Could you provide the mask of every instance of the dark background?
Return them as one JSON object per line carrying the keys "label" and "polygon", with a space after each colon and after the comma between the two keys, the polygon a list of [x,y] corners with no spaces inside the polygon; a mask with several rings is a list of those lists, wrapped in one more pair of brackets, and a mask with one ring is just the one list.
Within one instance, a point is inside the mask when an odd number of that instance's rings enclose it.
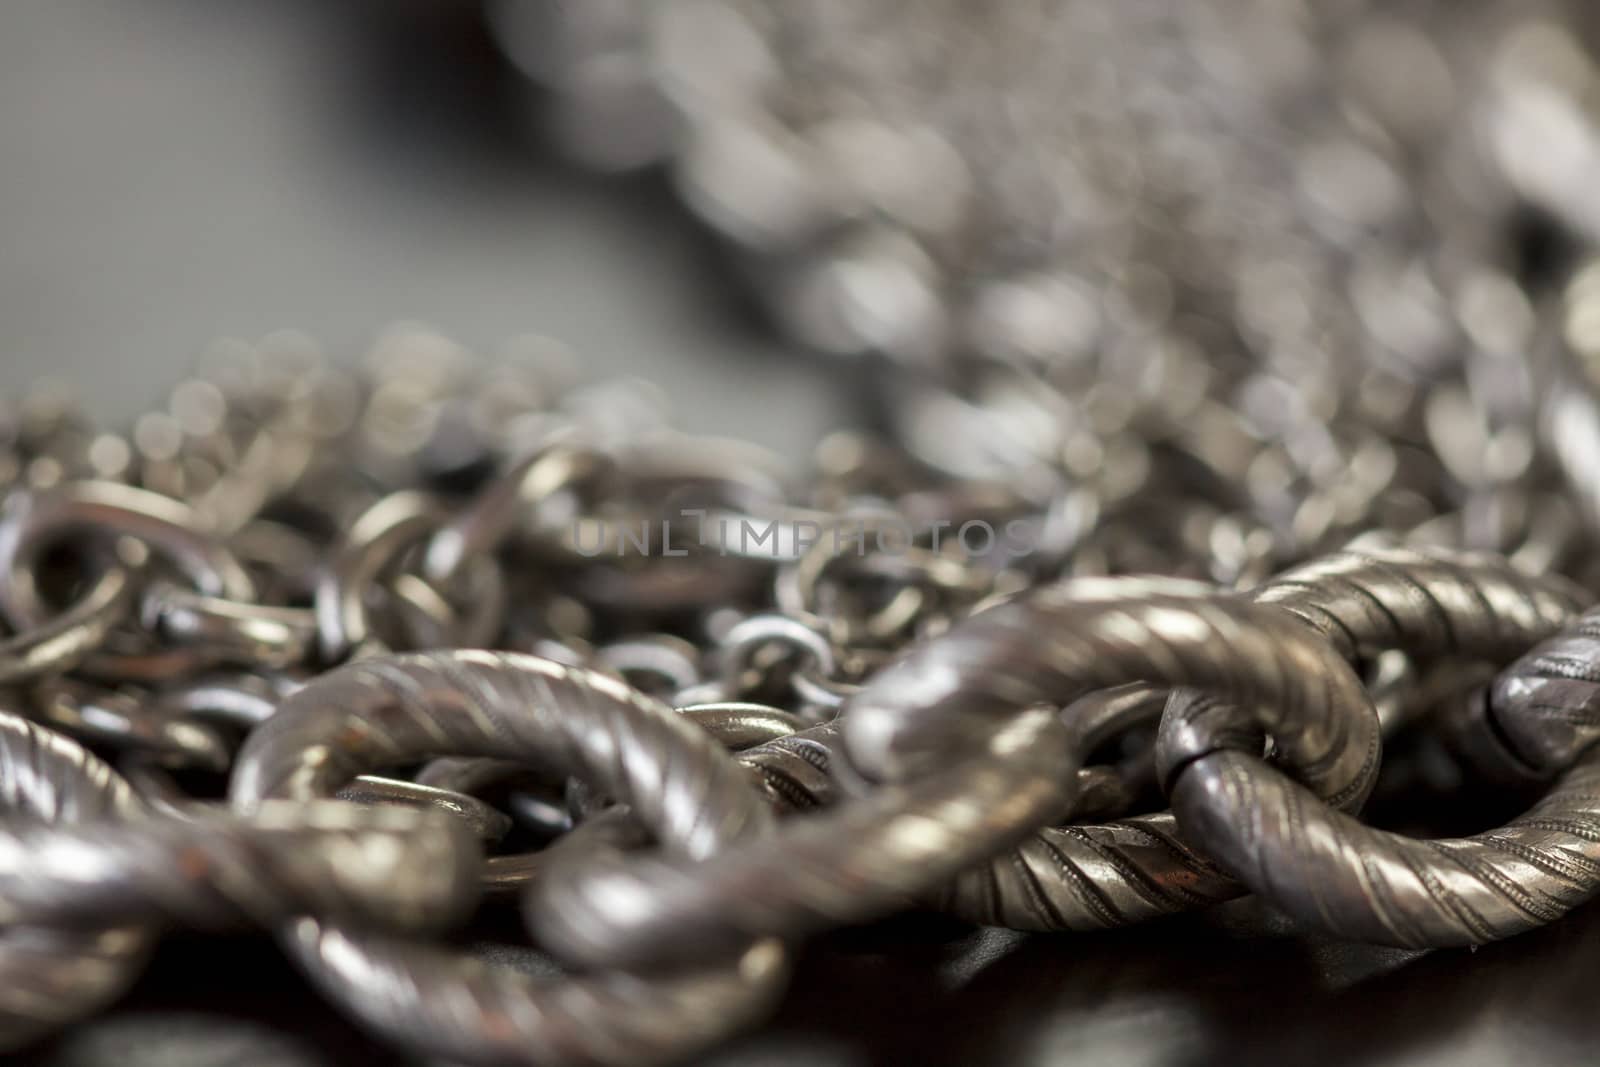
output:
{"label": "dark background", "polygon": [[[349,356],[388,321],[417,317],[485,350],[521,332],[545,333],[572,344],[595,374],[636,373],[664,382],[684,426],[759,440],[799,458],[824,429],[851,421],[850,372],[783,351],[725,285],[715,255],[677,211],[660,178],[593,180],[544,154],[523,86],[500,66],[470,4],[179,0],[12,0],[0,9],[0,391],[48,374],[75,382],[97,414],[123,418],[155,402],[211,339],[297,327]],[[1328,1062],[1443,1065],[1592,1063],[1600,1046],[1600,909],[1479,952],[1404,953],[1300,939],[1247,906],[1103,936],[1023,937],[916,918],[834,935],[804,950],[800,974],[776,1021],[708,1057],[710,1064],[839,1067],[866,1063],[1161,1064]],[[126,1003],[14,1062],[132,1067],[400,1062],[321,1005],[264,938],[173,938]],[[531,951],[505,948],[509,965],[548,970]]]}

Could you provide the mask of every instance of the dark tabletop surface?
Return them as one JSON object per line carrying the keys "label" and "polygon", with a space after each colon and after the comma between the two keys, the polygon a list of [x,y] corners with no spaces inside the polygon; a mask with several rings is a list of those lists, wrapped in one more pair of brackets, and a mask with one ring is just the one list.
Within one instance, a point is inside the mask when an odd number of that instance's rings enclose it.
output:
{"label": "dark tabletop surface", "polygon": [[[569,341],[598,373],[638,373],[664,382],[685,425],[758,440],[798,456],[825,429],[851,419],[850,373],[783,352],[723,284],[714,255],[675,211],[658,178],[594,181],[546,158],[474,18],[442,2],[339,3],[280,0],[14,0],[0,8],[0,391],[47,373],[77,382],[95,410],[114,417],[151,404],[210,339],[299,327],[347,353],[392,319],[421,318],[476,346],[535,331]],[[1600,906],[1507,944],[1423,955],[1301,938],[1245,901],[1209,915],[1097,936],[1028,937],[914,917],[833,935],[805,948],[795,985],[773,1023],[706,1058],[709,1064],[838,1067],[875,1063],[1078,1063],[1187,1065],[1207,1063],[1546,1064],[1594,1062],[1600,1047]],[[103,1067],[403,1063],[320,1003],[264,938],[173,938],[124,1004],[14,1062]],[[549,970],[529,949],[493,948],[510,966]]]}

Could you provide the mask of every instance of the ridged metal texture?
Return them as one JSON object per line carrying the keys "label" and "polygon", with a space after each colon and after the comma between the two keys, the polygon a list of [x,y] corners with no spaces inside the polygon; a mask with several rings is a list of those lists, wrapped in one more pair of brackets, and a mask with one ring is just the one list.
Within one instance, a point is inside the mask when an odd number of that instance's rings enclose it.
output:
{"label": "ridged metal texture", "polygon": [[[358,773],[439,755],[510,757],[558,777],[577,776],[630,809],[669,853],[700,861],[732,847],[760,846],[773,817],[745,771],[712,738],[664,706],[607,676],[530,656],[481,652],[441,652],[372,659],[324,675],[297,692],[250,737],[240,755],[230,792],[234,807],[251,812],[273,797],[303,801],[327,795]],[[283,942],[314,981],[350,1013],[381,1032],[448,1058],[480,1063],[623,1064],[679,1058],[762,1015],[781,991],[788,972],[787,952],[777,941],[747,939],[735,946],[702,946],[693,965],[663,974],[603,973],[543,984],[436,947],[306,919],[292,925]],[[590,852],[574,841],[567,850]]]}

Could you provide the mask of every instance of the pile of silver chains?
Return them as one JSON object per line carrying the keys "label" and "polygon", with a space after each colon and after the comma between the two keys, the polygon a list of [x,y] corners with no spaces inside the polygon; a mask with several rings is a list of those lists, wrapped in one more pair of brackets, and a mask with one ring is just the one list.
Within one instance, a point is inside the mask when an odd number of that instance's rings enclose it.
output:
{"label": "pile of silver chains", "polygon": [[[218,349],[156,409],[123,428],[98,427],[46,387],[0,407],[0,1041],[18,1047],[102,1009],[132,984],[165,928],[265,928],[331,1002],[398,1047],[472,1064],[632,1064],[679,1059],[758,1022],[784,994],[794,945],[811,934],[913,908],[1030,931],[1091,931],[1254,896],[1310,932],[1415,948],[1481,944],[1551,922],[1600,892],[1600,647],[1600,570],[1600,268],[1585,266],[1600,158],[1591,18],[1580,3],[1159,2],[806,0],[508,1],[493,9],[507,50],[539,77],[555,127],[590,164],[670,166],[688,204],[729,241],[741,277],[805,343],[873,367],[881,425],[827,436],[803,472],[756,446],[673,430],[646,386],[579,381],[555,344],[529,341],[486,361],[421,328],[394,328],[351,370],[291,334]],[[1505,826],[1460,839],[1413,839],[1359,822],[1389,739],[1422,735],[1465,785],[1535,799]],[[570,972],[557,982],[487,965],[446,938],[487,909],[519,909],[533,942]]]}

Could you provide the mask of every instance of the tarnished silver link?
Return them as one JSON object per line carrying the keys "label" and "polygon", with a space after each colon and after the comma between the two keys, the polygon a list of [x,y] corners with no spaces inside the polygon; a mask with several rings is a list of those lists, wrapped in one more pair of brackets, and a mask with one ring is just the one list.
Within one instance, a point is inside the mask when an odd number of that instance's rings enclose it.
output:
{"label": "tarnished silver link", "polygon": [[[871,917],[905,906],[917,893],[1004,848],[1038,826],[1062,817],[1071,805],[1076,757],[1066,731],[1049,710],[1039,709],[1000,726],[940,773],[882,790],[819,815],[787,822],[780,832],[692,865],[657,856],[585,855],[551,866],[529,888],[524,911],[541,942],[570,960],[630,963],[697,956],[766,935],[796,936]],[[627,899],[642,906],[625,910],[606,907],[606,901]]]}
{"label": "tarnished silver link", "polygon": [[[1422,662],[1464,658],[1496,668],[1560,629],[1577,614],[1586,596],[1559,576],[1529,578],[1502,559],[1400,549],[1339,554],[1290,571],[1266,583],[1250,597],[1257,603],[1282,606],[1332,643],[1352,663],[1397,649]],[[1157,751],[1162,777],[1168,788],[1185,766],[1237,737],[1249,713],[1214,701],[1177,694],[1169,703]]]}
{"label": "tarnished silver link", "polygon": [[1500,674],[1492,687],[1485,709],[1496,739],[1515,762],[1541,778],[1565,769],[1600,739],[1600,639],[1600,613],[1590,611],[1557,636],[1539,645]]}
{"label": "tarnished silver link", "polygon": [[936,641],[925,643],[877,674],[851,702],[842,728],[852,764],[875,779],[901,780],[929,772],[991,730],[998,718],[1040,703],[1061,706],[1093,690],[1142,681],[1226,692],[1258,717],[1263,728],[1289,727],[1277,741],[1285,760],[1320,793],[1338,805],[1358,808],[1376,776],[1379,750],[1378,719],[1354,673],[1326,642],[1301,630],[1284,628],[1275,610],[1226,597],[1203,585],[1154,579],[1080,579],[1038,589],[1018,599],[979,612]]}
{"label": "tarnished silver link", "polygon": [[[1172,803],[1185,833],[1203,852],[1266,899],[1302,921],[1344,937],[1417,947],[1481,943],[1548,922],[1600,889],[1600,870],[1591,840],[1600,826],[1592,799],[1594,766],[1579,766],[1529,814],[1496,830],[1459,841],[1417,841],[1363,826],[1345,814],[1327,809],[1254,753],[1219,748],[1170,770]],[[1501,662],[1576,618],[1582,596],[1558,580],[1525,578],[1504,562],[1469,558],[1457,563],[1403,553],[1375,556],[1353,554],[1306,567],[1266,586],[1258,599],[1287,606],[1358,655],[1379,634],[1421,654]],[[1495,687],[1497,721],[1532,722],[1521,709],[1538,705],[1537,684],[1519,689],[1517,679],[1533,679],[1573,661],[1544,644],[1509,669]],[[1173,700],[1163,725],[1164,746],[1171,730],[1188,730],[1201,715]],[[1553,642],[1570,649],[1575,638],[1564,634]]]}
{"label": "tarnished silver link", "polygon": [[1417,948],[1480,944],[1547,924],[1600,892],[1600,792],[1600,759],[1587,752],[1531,810],[1500,828],[1459,840],[1416,840],[1366,826],[1319,803],[1283,774],[1242,752],[1219,752],[1188,768],[1173,787],[1172,800],[1188,838],[1257,893],[1306,924],[1349,939]]}
{"label": "tarnished silver link", "polygon": [[[742,771],[718,745],[668,708],[604,675],[523,655],[457,651],[365,660],[332,672],[296,692],[246,741],[229,788],[233,806],[248,813],[273,797],[304,800],[328,794],[355,774],[438,754],[514,757],[547,774],[576,773],[631,809],[673,853],[701,861],[733,846],[758,843],[772,818]],[[497,971],[426,946],[375,939],[304,920],[294,927],[286,943],[318,983],[357,1017],[440,1054],[477,1061],[626,1063],[682,1055],[758,1015],[779,992],[788,970],[783,946],[772,940],[706,946],[704,970],[658,979],[601,976],[549,986]],[[569,1014],[581,1010],[588,1026],[569,1027]]]}

